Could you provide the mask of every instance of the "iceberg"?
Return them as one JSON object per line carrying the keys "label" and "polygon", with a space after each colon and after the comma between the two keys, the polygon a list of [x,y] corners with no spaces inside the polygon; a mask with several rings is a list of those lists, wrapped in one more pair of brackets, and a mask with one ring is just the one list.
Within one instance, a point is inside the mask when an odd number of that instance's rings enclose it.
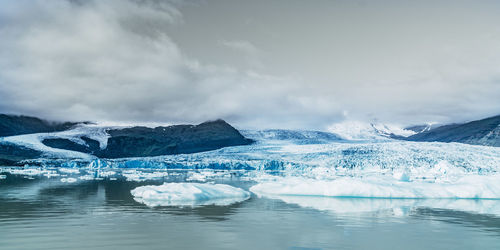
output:
{"label": "iceberg", "polygon": [[500,199],[500,176],[499,174],[485,176],[475,175],[466,175],[454,181],[403,181],[396,179],[391,176],[374,176],[362,178],[354,177],[339,177],[335,179],[327,180],[322,180],[299,177],[288,177],[280,178],[274,181],[268,181],[259,183],[250,188],[250,191],[260,196],[268,196],[272,197],[287,196],[341,197],[356,198],[393,198],[422,199],[430,198],[437,199]]}
{"label": "iceberg", "polygon": [[80,170],[76,168],[58,168],[58,171],[62,173],[69,174],[79,174],[80,172]]}
{"label": "iceberg", "polygon": [[139,182],[148,180],[159,179],[166,177],[168,177],[168,172],[162,172],[158,171],[154,172],[146,172],[135,170],[127,170],[122,173],[122,174],[126,179],[128,181],[134,181]]}
{"label": "iceberg", "polygon": [[56,171],[39,168],[29,168],[9,167],[5,168],[4,166],[4,168],[0,168],[0,173],[4,172],[9,173],[13,175],[32,176],[37,176],[44,175],[53,176],[57,176],[57,175]]}
{"label": "iceberg", "polygon": [[326,212],[336,215],[356,215],[366,213],[372,213],[381,214],[385,216],[399,217],[412,215],[415,210],[421,208],[444,209],[473,213],[500,216],[500,200],[482,199],[387,199],[365,198],[340,198],[326,197],[304,196],[274,196],[273,199],[277,199],[289,204],[297,205],[304,208],[308,208]]}
{"label": "iceberg", "polygon": [[75,178],[61,178],[60,181],[66,183],[73,183],[77,181],[77,179]]}
{"label": "iceberg", "polygon": [[163,206],[191,206],[210,205],[225,206],[246,200],[250,197],[250,193],[240,188],[238,188],[224,184],[190,183],[165,183],[162,185],[151,185],[138,187],[132,190],[131,193],[136,201],[144,204],[150,207]]}

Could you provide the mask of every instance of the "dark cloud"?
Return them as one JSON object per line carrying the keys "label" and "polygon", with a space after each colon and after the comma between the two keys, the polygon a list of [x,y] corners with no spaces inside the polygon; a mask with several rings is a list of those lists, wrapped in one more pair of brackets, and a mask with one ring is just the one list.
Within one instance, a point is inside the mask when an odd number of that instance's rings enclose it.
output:
{"label": "dark cloud", "polygon": [[[436,15],[431,12],[428,19],[416,24],[411,7],[398,9],[401,14],[388,10],[376,6],[372,9],[353,9],[353,6],[331,2],[318,4],[274,1],[264,5],[261,1],[238,3],[221,1],[192,4],[179,1],[78,1],[52,0],[24,1],[4,1],[0,13],[0,112],[30,114],[56,119],[89,120],[127,122],[197,122],[218,118],[226,119],[241,127],[326,128],[329,124],[345,119],[372,119],[405,124],[430,121],[447,122],[475,118],[500,112],[500,69],[500,36],[492,15],[480,9],[471,14],[465,10],[468,18],[481,15],[484,19],[473,24],[453,23],[446,18],[438,29],[433,27]],[[279,6],[283,8],[283,14],[279,19],[272,13]],[[439,35],[445,28],[461,32]],[[402,18],[394,23],[387,18]],[[478,29],[484,24],[491,28]],[[368,15],[360,19],[359,14]],[[457,17],[448,15],[453,21]]]}

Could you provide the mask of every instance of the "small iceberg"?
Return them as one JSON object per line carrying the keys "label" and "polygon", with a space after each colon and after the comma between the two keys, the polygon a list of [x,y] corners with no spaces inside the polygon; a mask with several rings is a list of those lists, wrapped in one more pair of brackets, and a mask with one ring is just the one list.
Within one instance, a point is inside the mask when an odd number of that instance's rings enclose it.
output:
{"label": "small iceberg", "polygon": [[136,170],[127,170],[122,173],[122,174],[126,179],[128,181],[133,181],[140,182],[149,180],[160,179],[166,177],[168,177],[168,172],[162,172],[158,171],[154,172],[144,172]]}
{"label": "small iceberg", "polygon": [[64,183],[73,183],[77,181],[77,179],[75,178],[61,178],[60,181]]}
{"label": "small iceberg", "polygon": [[60,167],[62,168],[58,168],[58,171],[62,173],[69,174],[79,174],[80,172],[80,170],[76,168],[64,168]]}
{"label": "small iceberg", "polygon": [[246,200],[250,197],[250,193],[242,189],[223,184],[191,183],[165,183],[162,185],[151,185],[138,187],[132,190],[131,193],[136,201],[144,204],[150,207],[163,206],[191,206],[210,205],[225,206]]}

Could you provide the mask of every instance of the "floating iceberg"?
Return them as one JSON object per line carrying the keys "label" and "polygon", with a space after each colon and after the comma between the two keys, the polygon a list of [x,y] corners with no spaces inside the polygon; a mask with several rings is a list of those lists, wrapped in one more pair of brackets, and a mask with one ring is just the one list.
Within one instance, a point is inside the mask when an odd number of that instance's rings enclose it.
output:
{"label": "floating iceberg", "polygon": [[249,189],[258,195],[273,197],[282,196],[299,196],[369,198],[399,198],[422,199],[426,198],[451,199],[500,199],[500,174],[486,176],[474,175],[466,175],[452,181],[405,181],[398,180],[390,176],[374,176],[362,178],[356,177],[339,177],[335,179],[327,180],[322,180],[298,177],[291,177],[281,178],[277,180],[259,183]]}
{"label": "floating iceberg", "polygon": [[75,178],[61,178],[60,182],[61,181],[62,182],[69,183],[73,183],[77,181],[77,179]]}
{"label": "floating iceberg", "polygon": [[223,184],[189,183],[165,183],[162,185],[157,186],[151,185],[138,187],[132,190],[131,193],[136,201],[151,207],[160,206],[186,206],[209,205],[213,205],[224,206],[243,201],[250,197],[250,193],[242,189]]}
{"label": "floating iceberg", "polygon": [[12,167],[8,167],[6,168],[0,168],[0,173],[5,172],[9,173],[13,175],[34,176],[44,175],[51,176],[57,176],[57,175],[56,171],[39,168],[26,168]]}
{"label": "floating iceberg", "polygon": [[294,204],[304,208],[308,208],[331,213],[335,215],[353,215],[365,213],[379,213],[385,216],[390,215],[396,217],[412,215],[415,210],[420,208],[445,209],[481,214],[487,214],[500,216],[500,200],[482,199],[388,199],[366,198],[340,198],[326,197],[304,196],[288,196],[285,195],[272,197],[289,204]]}
{"label": "floating iceberg", "polygon": [[122,174],[126,179],[128,181],[134,181],[139,182],[148,180],[164,178],[164,177],[168,177],[168,172],[162,172],[158,171],[154,172],[146,172],[135,170],[127,170],[122,173]]}
{"label": "floating iceberg", "polygon": [[79,174],[80,172],[80,170],[76,168],[58,168],[58,171],[62,173],[69,174]]}

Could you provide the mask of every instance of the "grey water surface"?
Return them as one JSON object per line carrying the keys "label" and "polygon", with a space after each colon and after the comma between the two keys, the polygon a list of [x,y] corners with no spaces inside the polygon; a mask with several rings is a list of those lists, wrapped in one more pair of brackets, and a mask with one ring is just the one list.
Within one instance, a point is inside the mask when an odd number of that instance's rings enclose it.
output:
{"label": "grey water surface", "polygon": [[[500,249],[500,219],[498,215],[472,211],[433,207],[431,202],[405,206],[373,206],[373,199],[352,199],[318,198],[312,202],[334,204],[328,209],[317,209],[314,204],[307,206],[308,201],[292,203],[286,200],[261,198],[254,195],[248,200],[226,206],[170,207],[148,207],[134,200],[129,191],[138,186],[162,183],[166,181],[178,181],[178,179],[137,182],[127,181],[123,179],[112,180],[108,179],[63,183],[58,180],[38,177],[28,178],[21,176],[6,174],[6,178],[0,181],[0,249],[294,249]],[[217,181],[247,190],[255,183],[235,178]],[[367,204],[378,209],[353,211]]]}

